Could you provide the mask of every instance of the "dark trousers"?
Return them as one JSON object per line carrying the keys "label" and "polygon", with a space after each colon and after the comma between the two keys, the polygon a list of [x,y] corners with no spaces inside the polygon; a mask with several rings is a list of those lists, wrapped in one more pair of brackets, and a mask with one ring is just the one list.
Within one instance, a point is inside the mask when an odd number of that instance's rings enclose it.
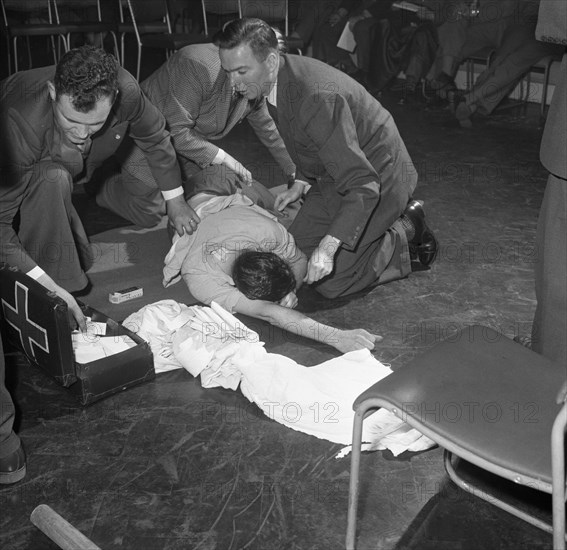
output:
{"label": "dark trousers", "polygon": [[[335,256],[334,270],[330,275],[313,287],[326,298],[333,298],[358,292],[372,286],[382,284],[405,277],[410,273],[411,267],[407,237],[400,218],[410,198],[409,194],[398,197],[395,193],[385,193],[382,197],[355,249],[351,251],[341,247]],[[316,184],[307,195],[305,201],[289,229],[296,241],[297,246],[309,257],[326,234],[330,225],[340,206],[340,201],[329,200],[329,195],[323,194]]]}
{"label": "dark trousers", "polygon": [[13,431],[13,427],[15,412],[13,401],[5,385],[5,360],[1,338],[0,340],[0,458],[4,458],[18,449],[20,445],[20,440],[17,434]]}
{"label": "dark trousers", "polygon": [[51,161],[45,161],[37,164],[25,192],[19,211],[20,218],[17,232],[19,240],[30,257],[59,285],[70,292],[81,290],[89,283],[84,271],[93,264],[89,242],[81,221],[71,201],[71,196],[73,184],[71,176],[67,170]]}
{"label": "dark trousers", "polygon": [[550,359],[567,366],[567,181],[550,174],[548,180],[539,216],[536,239],[537,262],[535,276],[535,284],[537,304],[532,333],[532,349]]}

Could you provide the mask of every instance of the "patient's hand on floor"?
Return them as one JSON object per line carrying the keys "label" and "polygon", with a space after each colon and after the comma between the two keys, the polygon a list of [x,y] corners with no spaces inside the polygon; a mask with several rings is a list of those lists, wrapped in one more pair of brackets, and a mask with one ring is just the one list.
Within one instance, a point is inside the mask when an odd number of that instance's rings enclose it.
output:
{"label": "patient's hand on floor", "polygon": [[363,329],[342,330],[338,329],[331,337],[337,340],[328,343],[343,353],[363,349],[373,350],[375,348],[375,344],[383,340],[382,336],[372,334]]}

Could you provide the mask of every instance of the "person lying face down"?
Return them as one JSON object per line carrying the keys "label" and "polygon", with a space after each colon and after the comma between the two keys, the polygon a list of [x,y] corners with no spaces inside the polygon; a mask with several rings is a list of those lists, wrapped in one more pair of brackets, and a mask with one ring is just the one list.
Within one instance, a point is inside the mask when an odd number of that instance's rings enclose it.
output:
{"label": "person lying face down", "polygon": [[296,245],[292,235],[269,213],[241,194],[215,196],[201,193],[189,200],[190,206],[196,210],[201,219],[197,231],[191,235],[175,236],[173,245],[165,260],[164,285],[168,286],[183,278],[194,298],[207,305],[214,301],[230,312],[243,314],[266,321],[284,330],[331,345],[343,353],[359,349],[372,349],[382,338],[363,329],[342,330],[318,322],[295,310],[297,303],[296,291],[301,287],[307,271],[307,258]]}

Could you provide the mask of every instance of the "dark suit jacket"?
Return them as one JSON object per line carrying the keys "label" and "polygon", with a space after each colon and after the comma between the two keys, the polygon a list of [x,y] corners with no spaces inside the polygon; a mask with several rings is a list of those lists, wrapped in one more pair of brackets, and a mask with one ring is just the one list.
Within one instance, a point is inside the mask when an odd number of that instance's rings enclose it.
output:
{"label": "dark suit jacket", "polygon": [[[16,73],[0,83],[0,204],[0,261],[5,261],[5,254],[21,246],[12,226],[13,221],[25,196],[26,189],[40,162],[52,162],[63,166],[76,179],[88,180],[95,169],[103,164],[118,148],[126,136],[130,136],[145,153],[153,175],[163,191],[181,186],[181,174],[174,150],[162,115],[142,93],[136,80],[125,69],[119,68],[119,94],[104,127],[92,137],[92,144],[88,157],[84,159],[79,151],[61,144],[59,133],[54,125],[52,105],[46,82],[54,79],[55,67],[51,66]],[[35,265],[22,248],[18,267],[27,271]],[[19,256],[12,253],[11,258]]]}
{"label": "dark suit jacket", "polygon": [[343,73],[317,60],[301,56],[282,55],[277,85],[277,106],[278,128],[292,159],[303,176],[312,182],[317,182],[323,194],[333,203],[339,202],[340,206],[327,233],[340,239],[346,248],[354,249],[356,244],[380,200],[389,200],[398,196],[410,196],[417,182],[417,174],[391,115],[365,88]]}
{"label": "dark suit jacket", "polygon": [[234,95],[230,80],[222,69],[219,56],[218,47],[213,44],[198,44],[184,47],[172,55],[165,64],[158,69],[141,84],[142,89],[163,114],[167,122],[177,154],[203,167],[211,164],[220,149],[209,141],[221,139],[237,124],[246,118],[261,141],[268,148],[286,175],[294,173],[295,169],[274,124],[267,111],[263,102],[256,105],[240,95]]}

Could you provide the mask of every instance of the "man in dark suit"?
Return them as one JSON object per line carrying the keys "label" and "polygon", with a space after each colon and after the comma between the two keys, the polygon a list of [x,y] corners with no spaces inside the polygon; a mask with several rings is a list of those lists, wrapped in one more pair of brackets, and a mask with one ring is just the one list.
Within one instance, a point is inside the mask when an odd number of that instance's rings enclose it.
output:
{"label": "man in dark suit", "polygon": [[391,115],[360,85],[351,78],[319,61],[294,55],[279,55],[276,33],[264,22],[257,19],[239,19],[225,26],[217,41],[223,69],[229,74],[235,89],[250,100],[262,96],[266,97],[281,136],[298,171],[288,190],[277,197],[276,206],[280,208],[299,199],[306,189],[305,201],[289,230],[294,235],[297,245],[310,257],[305,281],[328,298],[353,293],[373,285],[385,283],[408,275],[413,267],[421,269],[432,264],[437,252],[437,241],[426,225],[421,203],[410,200],[417,181],[417,174]]}
{"label": "man in dark suit", "polygon": [[[566,365],[567,360],[567,163],[567,59],[567,54],[563,54],[559,80],[555,88],[548,114],[541,143],[540,158],[543,166],[550,172],[539,216],[536,239],[537,260],[535,278],[537,304],[532,333],[532,349],[548,358]],[[562,0],[543,0],[540,5],[538,23],[536,29],[536,38],[543,41],[567,46],[567,3]]]}
{"label": "man in dark suit", "polygon": [[192,233],[200,220],[184,200],[180,169],[162,115],[144,96],[134,78],[119,66],[115,58],[102,50],[88,45],[66,52],[56,67],[45,67],[17,73],[0,83],[0,203],[0,261],[19,268],[65,300],[79,325],[85,327],[83,314],[71,293],[83,289],[89,283],[84,271],[91,260],[88,240],[82,224],[71,202],[73,183],[90,181],[95,171],[120,149],[125,137],[130,136],[144,152],[165,199],[161,205],[161,216],[167,213],[178,234]]}
{"label": "man in dark suit", "polygon": [[[256,203],[269,210],[273,210],[274,196],[260,184],[252,179],[252,175],[237,159],[215,144],[241,122],[247,120],[261,141],[270,151],[276,162],[286,176],[295,173],[295,167],[289,156],[263,101],[250,101],[239,94],[235,94],[228,77],[221,69],[217,45],[210,43],[187,46],[179,50],[141,84],[142,90],[164,116],[181,168],[186,190],[189,194],[197,186],[201,189],[212,186],[220,192],[219,186],[224,185],[224,194],[232,194],[239,188]],[[149,208],[142,212],[136,207],[145,185],[138,180],[152,181],[152,173],[141,147],[131,146],[123,159],[123,171],[120,178],[108,178],[97,194],[97,203],[131,220],[136,215],[139,225],[150,226],[160,221],[159,204],[163,202],[157,182],[153,184],[156,207],[153,212]],[[146,191],[144,200],[151,201],[150,195]]]}

